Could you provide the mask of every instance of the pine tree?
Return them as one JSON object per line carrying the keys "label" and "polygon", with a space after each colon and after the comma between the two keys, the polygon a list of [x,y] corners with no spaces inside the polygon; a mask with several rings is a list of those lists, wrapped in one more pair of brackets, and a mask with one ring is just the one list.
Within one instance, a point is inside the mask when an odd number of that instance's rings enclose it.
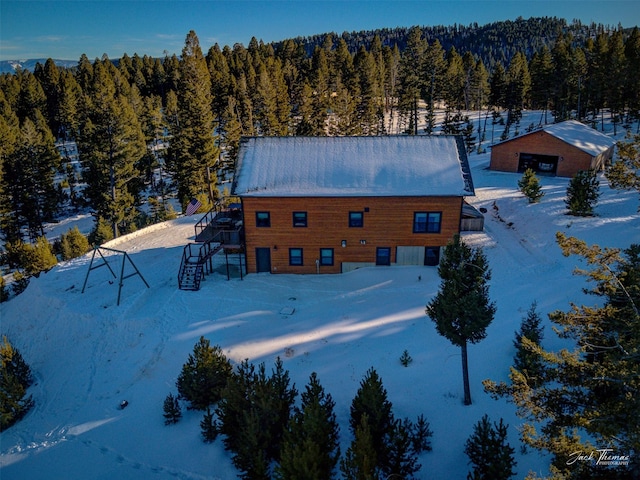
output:
{"label": "pine tree", "polygon": [[96,246],[102,245],[102,244],[111,240],[114,238],[112,226],[110,225],[108,221],[100,217],[99,216],[96,220],[95,228],[90,234],[88,238],[90,244]]}
{"label": "pine tree", "polygon": [[529,67],[531,78],[531,96],[532,108],[537,109],[542,108],[543,112],[543,118],[541,118],[539,123],[543,124],[547,124],[547,112],[549,108],[553,91],[554,73],[553,60],[550,52],[547,46],[543,46],[540,51],[535,52],[530,62]]}
{"label": "pine tree", "polygon": [[283,369],[282,361],[278,358],[271,376],[267,376],[264,362],[257,368],[245,360],[238,366],[229,380],[216,409],[219,425],[218,432],[224,435],[225,448],[232,453],[232,460],[237,469],[242,472],[241,478],[254,479],[270,479],[270,463],[277,459],[280,452],[285,429],[288,424],[297,392],[294,386],[290,386],[289,373]]}
{"label": "pine tree", "polygon": [[177,423],[182,416],[180,405],[177,397],[173,396],[170,392],[165,399],[163,405],[163,415],[165,419],[165,425]]}
{"label": "pine tree", "polygon": [[607,62],[607,71],[608,77],[607,88],[605,92],[606,101],[609,108],[612,122],[614,128],[613,135],[617,136],[617,126],[621,121],[626,102],[624,95],[625,91],[625,77],[626,63],[623,39],[623,33],[620,29],[613,32],[609,39]]}
{"label": "pine tree", "polygon": [[392,404],[387,398],[387,392],[383,385],[382,380],[378,375],[375,369],[370,368],[366,373],[354,398],[351,405],[349,423],[352,433],[361,425],[361,419],[365,414],[368,418],[368,425],[371,431],[378,465],[384,465],[387,461],[387,444],[394,420],[392,410]]}
{"label": "pine tree", "polygon": [[89,251],[90,247],[88,240],[79,230],[76,225],[74,228],[70,229],[67,233],[62,235],[61,243],[62,260],[69,260],[83,255]]}
{"label": "pine tree", "polygon": [[11,192],[11,182],[7,181],[6,166],[7,159],[12,157],[18,145],[19,135],[19,121],[6,97],[0,88],[0,229],[4,238],[5,242],[13,242],[22,238],[21,226],[20,223],[14,214],[13,199]]}
{"label": "pine tree", "polygon": [[8,300],[9,298],[9,292],[6,286],[6,282],[5,281],[4,276],[0,276],[0,303],[2,303]]}
{"label": "pine tree", "polygon": [[379,78],[379,68],[377,64],[373,53],[367,52],[365,48],[361,47],[354,59],[354,65],[358,80],[359,99],[357,108],[360,125],[360,129],[364,135],[378,135],[382,134],[384,129],[383,118],[382,89]]}
{"label": "pine tree", "polygon": [[471,405],[471,399],[468,374],[467,351],[467,344],[480,342],[486,335],[486,329],[493,319],[496,305],[489,300],[487,283],[491,277],[491,272],[481,249],[471,249],[457,236],[445,247],[442,260],[439,265],[438,270],[442,283],[436,297],[427,304],[426,313],[435,322],[438,333],[446,338],[453,344],[461,348],[464,392],[464,405]]}
{"label": "pine tree", "polygon": [[219,401],[232,373],[232,366],[218,345],[212,347],[209,340],[201,336],[199,340],[194,346],[193,353],[189,355],[187,362],[183,366],[176,383],[180,397],[190,402],[190,408],[199,410],[203,410]]}
{"label": "pine tree", "polygon": [[542,360],[540,355],[534,348],[539,347],[543,338],[543,328],[540,324],[542,320],[537,312],[537,304],[535,301],[531,304],[526,317],[522,319],[520,330],[515,333],[515,338],[514,345],[516,349],[516,353],[513,366],[526,377],[529,384],[534,385],[539,385],[542,381],[541,375],[542,371]]}
{"label": "pine tree", "polygon": [[31,395],[27,396],[27,388],[31,385],[33,380],[30,368],[23,358],[21,354],[8,340],[4,335],[0,347],[0,433],[8,428],[23,417],[33,407],[34,403]]}
{"label": "pine tree", "polygon": [[[525,420],[521,433],[522,441],[536,449],[552,454],[552,471],[559,477],[570,479],[612,479],[635,478],[640,470],[640,464],[632,452],[640,451],[640,418],[637,414],[640,409],[640,364],[637,360],[640,354],[640,245],[632,245],[624,251],[587,244],[583,241],[557,232],[557,240],[565,256],[578,255],[589,267],[575,270],[594,285],[588,291],[604,301],[604,305],[582,306],[572,304],[570,310],[553,312],[548,318],[557,326],[555,330],[560,338],[575,345],[572,350],[564,349],[558,352],[538,350],[542,358],[542,384],[532,386],[523,375],[515,369],[511,370],[509,383],[484,380],[485,389],[495,397],[505,397],[516,405],[518,415]],[[628,465],[597,465],[593,462],[575,462],[575,452],[591,452],[597,448],[611,448],[613,454],[630,456]]]}
{"label": "pine tree", "polygon": [[617,143],[617,161],[612,164],[607,170],[605,174],[608,181],[613,188],[622,189],[635,189],[640,195],[640,135],[637,135],[628,141]]}
{"label": "pine tree", "polygon": [[519,52],[511,59],[506,75],[507,79],[505,97],[505,105],[508,110],[508,115],[507,124],[518,123],[522,117],[522,110],[527,107],[530,90],[531,81],[526,58],[523,53]]}
{"label": "pine tree", "polygon": [[208,407],[207,410],[203,418],[200,423],[202,437],[206,443],[214,442],[217,437],[218,433],[218,426],[214,415]]}
{"label": "pine tree", "polygon": [[71,71],[63,70],[60,76],[60,86],[59,103],[57,113],[57,122],[60,127],[60,137],[66,140],[76,135],[78,126],[78,107],[80,102],[80,98],[82,94],[81,89]]}
{"label": "pine tree", "polygon": [[417,454],[432,450],[430,438],[432,437],[433,433],[430,429],[429,423],[426,420],[422,414],[418,416],[416,423],[412,425],[412,433],[413,451]]}
{"label": "pine tree", "polygon": [[40,111],[34,111],[31,116],[35,119],[26,118],[20,128],[15,146],[11,153],[4,159],[2,180],[6,206],[11,211],[11,216],[3,221],[6,234],[11,238],[22,228],[26,228],[32,241],[44,234],[44,223],[53,220],[59,209],[60,197],[54,183],[54,176],[61,163],[60,156],[55,148],[53,138]]}
{"label": "pine tree", "polygon": [[413,478],[413,474],[420,470],[421,466],[417,461],[417,454],[414,450],[413,431],[413,424],[407,419],[401,420],[396,418],[392,424],[387,447],[387,464],[381,467],[387,478]]}
{"label": "pine tree", "polygon": [[331,94],[330,87],[330,77],[329,62],[326,49],[317,47],[314,52],[311,60],[313,73],[310,77],[309,88],[305,93],[310,94],[309,109],[309,115],[307,125],[308,135],[319,136],[326,135],[326,123],[329,111]]}
{"label": "pine tree", "polygon": [[37,276],[42,272],[48,271],[57,264],[57,259],[53,251],[53,247],[45,237],[43,235],[37,239],[35,244],[29,248],[29,252],[25,269],[29,275]]}
{"label": "pine tree", "polygon": [[[35,244],[26,243],[20,240],[13,242],[9,242],[5,245],[7,257],[6,255],[7,262],[11,268],[22,271],[25,276],[38,276],[41,272],[49,270],[57,264],[57,259],[53,251],[53,247],[44,236],[38,238]],[[14,280],[18,279],[14,274]],[[28,283],[28,278],[24,287]],[[14,282],[14,287],[18,286]]]}
{"label": "pine tree", "polygon": [[275,471],[275,477],[284,480],[293,480],[302,478],[310,480],[327,480],[334,477],[334,470],[340,457],[339,438],[339,428],[334,411],[335,403],[330,394],[325,394],[315,372],[311,375],[305,391],[301,394],[302,404],[300,408],[296,408],[294,413],[284,434],[279,464]]}
{"label": "pine tree", "polygon": [[35,120],[36,111],[42,115],[46,110],[46,96],[40,83],[35,76],[26,70],[21,70],[15,75],[19,84],[19,91],[16,105],[14,107],[16,114],[22,123],[27,119]]}
{"label": "pine tree", "polygon": [[413,135],[417,135],[418,131],[418,106],[423,90],[423,83],[425,79],[424,70],[424,54],[428,46],[427,41],[423,38],[421,29],[415,25],[408,33],[407,38],[407,45],[405,49],[402,53],[401,64],[401,90],[399,93],[399,108],[401,112],[408,117],[408,123],[407,133]]}
{"label": "pine tree", "polygon": [[465,89],[467,81],[467,73],[464,66],[463,59],[456,49],[452,45],[447,52],[446,59],[447,64],[445,76],[444,98],[447,110],[458,111],[466,107],[465,102]]}
{"label": "pine tree", "polygon": [[46,100],[46,109],[42,112],[46,117],[49,129],[57,139],[61,129],[59,123],[60,83],[60,71],[53,60],[49,57],[43,67],[39,62],[34,69],[34,75],[38,80],[45,94]]}
{"label": "pine tree", "polygon": [[354,438],[344,457],[340,463],[340,469],[345,480],[381,480],[381,474],[375,446],[375,440],[372,434],[372,430],[368,421],[368,416],[366,413],[361,416],[358,424],[355,429]]}
{"label": "pine tree", "polygon": [[205,58],[202,53],[198,37],[194,31],[190,31],[186,38],[179,65],[180,76],[177,90],[178,114],[177,122],[171,125],[172,138],[170,147],[169,166],[178,190],[178,198],[184,208],[193,197],[200,196],[208,197],[211,202],[216,195],[215,191],[216,173],[214,168],[217,157],[217,149],[215,145],[215,128],[212,110],[211,81]]}
{"label": "pine tree", "polygon": [[530,168],[527,168],[523,174],[522,178],[518,181],[518,185],[519,189],[523,195],[529,199],[529,203],[537,203],[545,195],[541,188],[539,181],[534,171]]}
{"label": "pine tree", "polygon": [[506,105],[505,101],[506,97],[507,82],[506,73],[504,67],[500,62],[494,68],[489,81],[490,88],[489,103],[492,107],[504,108]]}
{"label": "pine tree", "polygon": [[131,230],[138,212],[135,205],[135,199],[139,194],[140,182],[136,182],[140,175],[138,164],[146,152],[144,137],[139,121],[127,96],[130,90],[124,79],[119,78],[120,74],[109,60],[96,61],[90,87],[85,93],[85,103],[80,123],[80,134],[78,138],[78,150],[83,160],[83,178],[87,184],[83,194],[89,199],[97,217],[106,220],[111,225],[114,238]]}
{"label": "pine tree", "polygon": [[30,282],[30,277],[19,270],[15,270],[13,274],[13,281],[11,285],[14,295],[18,295],[22,293],[28,286]]}
{"label": "pine tree", "polygon": [[593,215],[593,211],[600,195],[599,188],[599,181],[594,170],[580,171],[571,179],[567,189],[567,197],[565,201],[570,215],[581,216],[589,216]]}
{"label": "pine tree", "polygon": [[625,90],[624,95],[628,103],[629,113],[631,117],[636,119],[636,121],[640,120],[640,30],[636,25],[633,29],[625,42],[625,48],[626,70],[624,77],[625,81]]}
{"label": "pine tree", "polygon": [[466,477],[470,480],[508,480],[515,475],[513,469],[517,464],[513,456],[515,451],[507,442],[507,430],[508,426],[504,425],[502,418],[492,426],[489,418],[486,414],[474,426],[473,434],[467,440],[465,444],[465,451],[473,467],[473,471]]}

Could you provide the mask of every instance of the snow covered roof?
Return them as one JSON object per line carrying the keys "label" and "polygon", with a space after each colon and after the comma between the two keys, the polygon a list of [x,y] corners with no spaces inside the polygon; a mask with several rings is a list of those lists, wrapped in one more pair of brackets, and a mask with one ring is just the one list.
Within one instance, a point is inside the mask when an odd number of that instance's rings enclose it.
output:
{"label": "snow covered roof", "polygon": [[252,137],[243,139],[240,147],[233,194],[241,196],[267,196],[271,197],[288,196],[463,196],[475,195],[464,146],[460,137],[445,135],[428,136],[311,137]]}
{"label": "snow covered roof", "polygon": [[595,129],[581,123],[575,120],[569,120],[555,124],[547,125],[542,129],[553,136],[593,156],[596,156],[607,150],[616,143],[614,140]]}
{"label": "snow covered roof", "polygon": [[[615,141],[606,135],[594,129],[575,120],[570,120],[562,122],[543,126],[542,130],[555,137],[593,156],[596,156],[607,150],[615,144]],[[529,135],[539,130],[532,132],[528,132],[516,137],[497,143],[496,145],[509,142]]]}

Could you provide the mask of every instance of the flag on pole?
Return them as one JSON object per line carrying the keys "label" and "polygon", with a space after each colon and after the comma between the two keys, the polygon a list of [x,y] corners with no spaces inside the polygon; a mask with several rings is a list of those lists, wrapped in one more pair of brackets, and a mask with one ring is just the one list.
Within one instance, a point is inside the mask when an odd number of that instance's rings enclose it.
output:
{"label": "flag on pole", "polygon": [[195,198],[192,198],[188,205],[187,204],[186,212],[185,212],[187,216],[193,215],[200,207],[203,204]]}

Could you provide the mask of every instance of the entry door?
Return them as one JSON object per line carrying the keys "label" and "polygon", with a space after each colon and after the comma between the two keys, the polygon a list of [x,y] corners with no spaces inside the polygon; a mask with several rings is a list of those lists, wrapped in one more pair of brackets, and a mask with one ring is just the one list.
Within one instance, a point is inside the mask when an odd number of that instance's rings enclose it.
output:
{"label": "entry door", "polygon": [[378,247],[376,251],[376,265],[390,265],[391,261],[391,249],[388,247]]}
{"label": "entry door", "polygon": [[265,272],[271,272],[271,263],[270,248],[266,247],[260,247],[256,249],[256,270],[258,273]]}

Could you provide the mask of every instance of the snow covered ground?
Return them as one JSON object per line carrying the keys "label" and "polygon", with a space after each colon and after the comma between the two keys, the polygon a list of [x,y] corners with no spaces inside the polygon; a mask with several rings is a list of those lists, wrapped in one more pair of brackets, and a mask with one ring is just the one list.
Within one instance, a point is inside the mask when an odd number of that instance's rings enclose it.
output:
{"label": "snow covered ground", "polygon": [[[509,426],[511,445],[516,447],[518,479],[531,470],[544,474],[549,460],[536,452],[520,453],[517,428],[520,423],[511,404],[493,400],[482,391],[482,379],[505,380],[515,352],[512,342],[521,319],[534,299],[542,316],[556,309],[568,309],[569,302],[595,302],[581,292],[585,280],[572,274],[578,259],[563,257],[553,238],[557,230],[601,246],[624,247],[640,242],[640,219],[637,193],[611,190],[603,179],[595,218],[577,218],[565,215],[564,197],[569,179],[541,177],[545,195],[539,204],[530,205],[517,190],[518,175],[488,171],[489,154],[470,156],[476,193],[469,203],[487,209],[484,232],[464,234],[465,242],[484,248],[493,272],[490,293],[498,308],[485,340],[468,348],[473,405],[463,406],[460,350],[438,335],[423,309],[441,283],[435,267],[382,267],[361,269],[342,275],[282,275],[256,274],[227,281],[225,273],[209,275],[198,293],[177,289],[177,275],[184,244],[193,240],[196,215],[156,225],[106,245],[127,252],[151,288],[135,276],[125,280],[120,306],[116,306],[118,287],[105,267],[90,271],[85,292],[81,293],[91,255],[61,264],[32,281],[25,293],[0,306],[1,330],[20,351],[35,375],[35,384],[30,390],[36,404],[27,417],[0,436],[0,477],[4,480],[47,479],[232,479],[238,476],[219,438],[214,444],[203,444],[200,435],[201,412],[183,411],[183,419],[176,425],[164,426],[162,406],[167,393],[176,393],[175,380],[201,334],[221,346],[232,361],[265,362],[269,371],[279,355],[299,391],[303,389],[311,372],[316,371],[323,386],[335,398],[344,454],[351,440],[348,424],[349,406],[367,369],[373,366],[381,376],[397,416],[414,418],[423,413],[431,426],[433,451],[421,455],[420,479],[465,478],[469,467],[463,447],[475,424],[486,412],[494,422],[502,417]],[[563,346],[546,323],[544,345],[547,349]],[[406,348],[414,361],[406,368],[399,359]],[[117,273],[123,257],[109,257]],[[123,399],[130,403],[126,409],[118,408]]]}

